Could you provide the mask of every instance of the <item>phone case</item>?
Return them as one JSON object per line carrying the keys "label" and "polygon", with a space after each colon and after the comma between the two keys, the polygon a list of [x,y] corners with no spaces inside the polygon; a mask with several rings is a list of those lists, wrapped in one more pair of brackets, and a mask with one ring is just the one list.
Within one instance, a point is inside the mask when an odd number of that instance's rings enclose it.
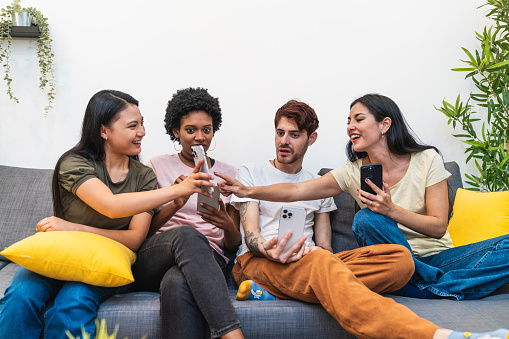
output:
{"label": "phone case", "polygon": [[[193,160],[194,158],[195,165],[201,160],[203,159],[204,161],[200,169],[200,172],[210,174],[207,158],[206,154],[202,145],[198,145],[196,146],[192,146]],[[210,194],[213,194],[214,190],[212,187],[205,187],[201,186]]]}
{"label": "phone case", "polygon": [[281,211],[279,223],[278,238],[278,242],[290,231],[293,233],[292,236],[286,245],[284,251],[288,250],[295,243],[303,236],[305,224],[306,214],[306,210],[302,208],[296,207],[283,207]]}
{"label": "phone case", "polygon": [[371,180],[376,186],[382,189],[383,185],[383,172],[382,165],[378,163],[373,164],[365,165],[360,167],[361,177],[361,182],[360,182],[362,190],[375,195],[377,194],[374,191],[365,181],[366,178]]}
{"label": "phone case", "polygon": [[220,193],[217,189],[213,191],[211,199],[207,197],[202,194],[198,194],[197,205],[197,210],[204,213],[212,215],[212,213],[206,209],[200,206],[200,202],[208,205],[212,207],[217,210],[219,207],[219,201],[218,201]]}

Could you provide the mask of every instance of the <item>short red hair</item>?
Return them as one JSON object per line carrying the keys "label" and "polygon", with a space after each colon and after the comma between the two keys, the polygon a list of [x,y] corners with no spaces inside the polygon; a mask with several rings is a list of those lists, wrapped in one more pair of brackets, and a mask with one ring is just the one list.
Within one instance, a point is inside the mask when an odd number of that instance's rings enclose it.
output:
{"label": "short red hair", "polygon": [[276,129],[278,124],[282,117],[286,117],[288,119],[292,119],[297,125],[300,131],[306,130],[308,137],[315,131],[316,131],[319,125],[319,121],[314,109],[307,104],[296,100],[290,100],[277,110],[274,121]]}

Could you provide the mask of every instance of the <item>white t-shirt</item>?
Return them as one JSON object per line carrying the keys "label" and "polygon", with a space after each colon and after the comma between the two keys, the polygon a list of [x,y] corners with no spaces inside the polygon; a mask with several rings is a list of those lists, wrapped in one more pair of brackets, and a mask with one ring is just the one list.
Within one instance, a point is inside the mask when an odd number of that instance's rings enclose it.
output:
{"label": "white t-shirt", "polygon": [[[208,239],[210,246],[228,262],[228,259],[223,255],[224,239],[224,231],[221,229],[205,221],[197,213],[197,193],[191,195],[185,205],[174,214],[156,233],[160,233],[178,227],[186,225],[194,227]],[[186,176],[192,174],[192,169],[183,163],[176,153],[171,155],[161,155],[150,159],[147,165],[153,169],[157,177],[157,184],[158,188],[166,187],[173,185],[175,180],[182,174]],[[214,165],[210,169],[210,173],[219,172],[233,177],[238,173],[235,167],[219,161],[215,161]],[[221,198],[225,205],[230,203],[231,196],[227,197],[220,195]],[[214,176],[212,182],[216,183],[222,180],[220,177]]]}
{"label": "white t-shirt", "polygon": [[[412,153],[410,163],[406,173],[400,181],[390,188],[391,198],[395,204],[409,211],[423,215],[427,215],[425,192],[426,188],[448,179],[451,175],[445,168],[442,159],[434,149],[430,149],[416,153]],[[414,231],[398,222],[398,226],[405,236],[413,252],[416,257],[424,257],[436,254],[445,249],[452,248],[452,241],[448,232],[440,239],[435,239]],[[347,162],[344,167],[337,168],[331,171],[341,189],[345,192],[349,192],[362,209],[367,206],[357,197],[357,189],[360,188],[360,168],[362,164],[362,159],[352,162]]]}
{"label": "white t-shirt", "polygon": [[[314,246],[313,236],[314,216],[315,213],[325,213],[337,209],[332,198],[321,199],[309,201],[291,202],[272,202],[247,198],[241,198],[234,196],[232,198],[232,204],[238,208],[240,202],[254,201],[258,203],[259,209],[259,223],[261,235],[268,240],[278,235],[280,213],[284,206],[305,208],[306,212],[306,218],[304,234],[307,238],[306,243],[306,247]],[[295,183],[315,179],[317,176],[308,171],[303,169],[298,174],[288,174],[277,169],[268,161],[265,162],[245,164],[239,168],[237,179],[246,186],[265,186],[280,183],[290,182]],[[242,244],[237,254],[239,256],[249,251],[245,243],[243,226],[241,224],[242,240]]]}

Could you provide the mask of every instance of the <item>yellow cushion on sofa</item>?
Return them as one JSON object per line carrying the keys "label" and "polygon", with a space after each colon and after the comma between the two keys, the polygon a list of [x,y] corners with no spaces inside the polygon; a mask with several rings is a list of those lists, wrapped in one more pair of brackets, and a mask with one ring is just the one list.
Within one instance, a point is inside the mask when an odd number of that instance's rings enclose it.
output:
{"label": "yellow cushion on sofa", "polygon": [[460,246],[504,235],[509,233],[509,191],[483,193],[475,192],[459,188],[457,191],[453,208],[453,214],[448,227],[454,246]]}
{"label": "yellow cushion on sofa", "polygon": [[78,281],[98,286],[111,287],[127,285],[135,280],[130,269],[136,258],[136,254],[119,242],[99,235],[85,232],[67,231],[54,231],[50,232],[39,232],[10,246],[0,253],[12,261],[36,273],[55,279],[70,281]]}

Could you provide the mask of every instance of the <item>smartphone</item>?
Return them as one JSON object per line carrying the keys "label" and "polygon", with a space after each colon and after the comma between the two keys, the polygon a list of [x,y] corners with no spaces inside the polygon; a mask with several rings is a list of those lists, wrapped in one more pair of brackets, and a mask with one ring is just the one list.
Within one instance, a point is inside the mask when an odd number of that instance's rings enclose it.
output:
{"label": "smartphone", "polygon": [[306,210],[302,208],[294,207],[283,207],[281,211],[279,223],[278,238],[278,242],[290,231],[293,233],[291,237],[283,250],[286,251],[292,246],[303,236],[306,216]]}
{"label": "smartphone", "polygon": [[198,194],[197,203],[197,210],[204,213],[212,215],[212,213],[206,209],[201,206],[200,207],[200,203],[203,203],[212,207],[217,210],[219,207],[219,201],[218,201],[220,193],[218,189],[216,189],[212,192],[212,196],[211,198],[207,197],[202,194]]}
{"label": "smartphone", "polygon": [[[204,161],[200,169],[200,172],[210,174],[207,158],[206,154],[202,145],[197,145],[195,146],[191,146],[192,150],[193,157],[195,164],[196,165],[199,161],[203,159]],[[213,194],[215,188],[206,186],[201,186],[201,188],[206,190],[209,194]]]}
{"label": "smartphone", "polygon": [[360,167],[361,177],[361,182],[360,182],[362,190],[375,195],[377,194],[374,191],[365,181],[365,179],[370,179],[375,185],[381,189],[383,188],[383,174],[382,165],[378,163],[373,164],[365,165]]}

